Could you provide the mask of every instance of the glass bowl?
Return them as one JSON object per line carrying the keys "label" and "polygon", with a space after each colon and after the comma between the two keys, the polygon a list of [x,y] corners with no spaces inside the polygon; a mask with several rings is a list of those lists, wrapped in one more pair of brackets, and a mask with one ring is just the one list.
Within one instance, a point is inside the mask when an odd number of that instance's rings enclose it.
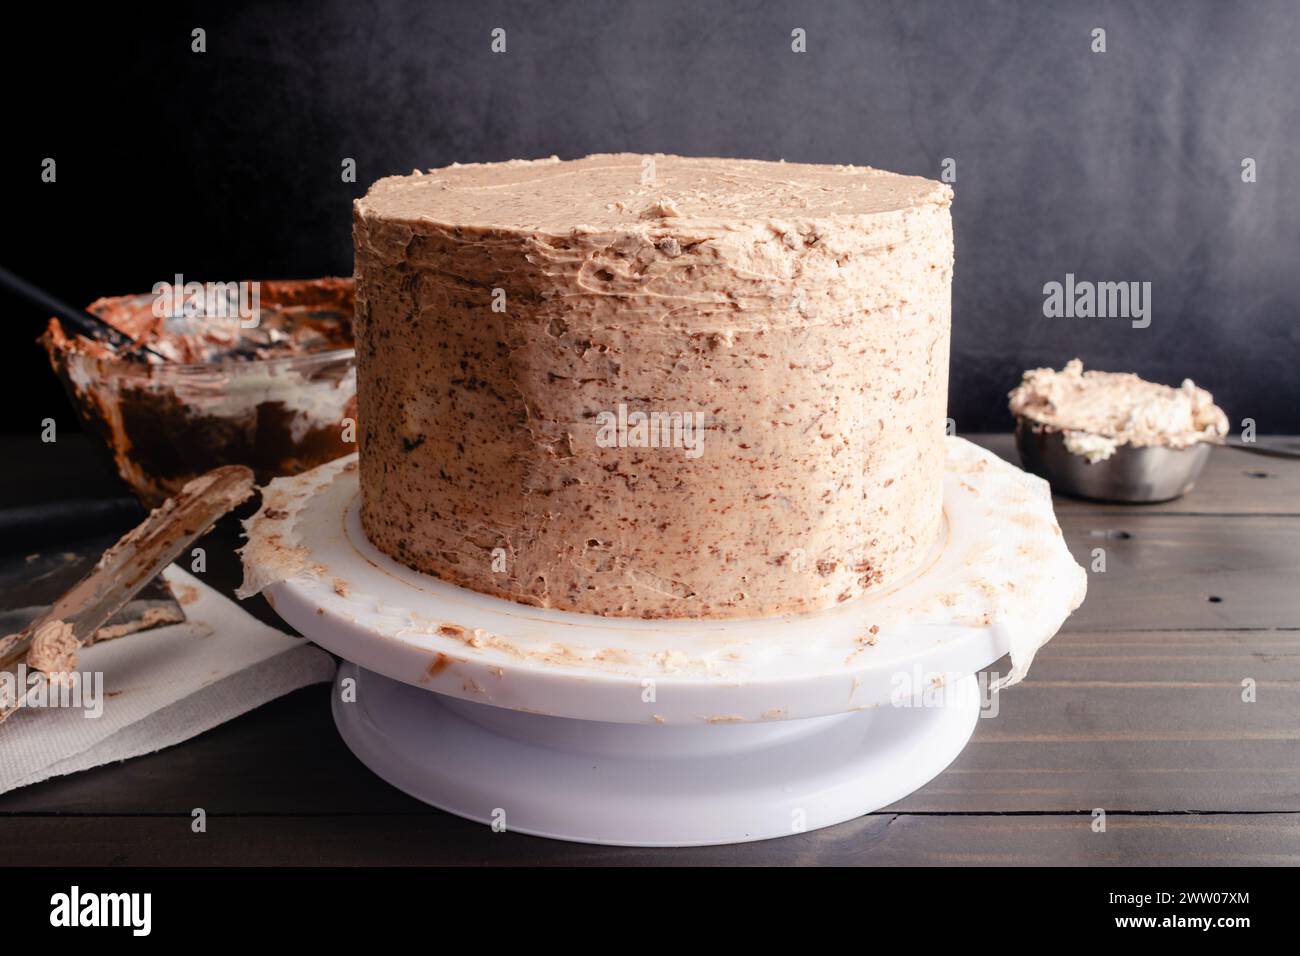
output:
{"label": "glass bowl", "polygon": [[[66,333],[55,318],[42,339],[56,374],[61,378],[84,426],[102,439],[120,475],[146,505],[156,506],[194,477],[221,465],[242,464],[252,467],[260,484],[282,475],[295,474],[355,451],[356,371],[354,348],[337,347],[265,357],[194,363],[145,364],[127,359]],[[262,313],[322,323],[339,322],[351,339],[353,292],[351,279],[260,282]],[[118,324],[123,317],[146,316],[157,298],[150,294],[97,300],[89,310]]]}

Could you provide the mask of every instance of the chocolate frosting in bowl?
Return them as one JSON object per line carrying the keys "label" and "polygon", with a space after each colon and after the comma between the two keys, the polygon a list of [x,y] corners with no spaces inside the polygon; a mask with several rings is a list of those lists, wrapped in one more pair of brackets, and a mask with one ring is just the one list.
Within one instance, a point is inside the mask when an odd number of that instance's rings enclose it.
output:
{"label": "chocolate frosting in bowl", "polygon": [[57,319],[51,319],[41,340],[84,425],[104,441],[121,476],[145,503],[154,505],[182,488],[191,478],[224,464],[245,464],[253,468],[259,481],[296,473],[353,451],[343,420],[355,417],[355,356],[352,346],[352,282],[348,279],[260,281],[260,313],[256,327],[245,328],[235,319],[156,315],[154,294],[99,299],[88,309],[169,360],[129,361],[100,342],[68,333]]}

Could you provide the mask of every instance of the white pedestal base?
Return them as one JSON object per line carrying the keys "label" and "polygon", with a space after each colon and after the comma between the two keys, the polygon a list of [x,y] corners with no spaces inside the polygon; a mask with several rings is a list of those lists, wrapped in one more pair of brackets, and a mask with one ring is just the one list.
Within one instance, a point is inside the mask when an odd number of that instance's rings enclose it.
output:
{"label": "white pedestal base", "polygon": [[944,706],[876,708],[826,717],[758,723],[669,726],[621,724],[534,715],[450,698],[344,663],[337,681],[356,680],[356,702],[344,703],[337,684],[333,708],[335,721],[348,747],[381,778],[426,803],[468,819],[489,824],[497,821],[509,831],[579,842],[636,846],[683,846],[735,843],[784,836],[849,820],[898,800],[939,774],[965,746],[978,719],[979,697],[974,677],[966,677],[945,696]]}
{"label": "white pedestal base", "polygon": [[[352,751],[381,777],[419,799],[460,816],[530,834],[585,842],[649,846],[718,844],[772,838],[835,824],[888,805],[933,779],[956,757],[973,731],[981,703],[974,675],[1010,651],[1014,680],[1085,595],[1085,575],[1065,547],[1046,484],[963,440],[950,438],[944,486],[944,532],[915,573],[885,590],[819,612],[759,619],[620,619],[535,608],[473,592],[413,571],[377,551],[361,530],[356,458],[340,459],[264,488],[262,510],[246,523],[244,596],[262,591],[289,625],[349,662],[339,677],[358,681],[356,703],[334,702],[335,721]],[[915,707],[893,706],[901,694]]]}

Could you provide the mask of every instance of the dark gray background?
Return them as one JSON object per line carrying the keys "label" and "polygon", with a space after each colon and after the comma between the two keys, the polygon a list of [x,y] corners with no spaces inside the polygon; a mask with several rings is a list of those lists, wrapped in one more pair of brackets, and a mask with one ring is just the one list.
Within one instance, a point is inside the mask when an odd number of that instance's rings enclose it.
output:
{"label": "dark gray background", "polygon": [[[1,76],[13,113],[3,159],[14,199],[2,262],[81,305],[98,295],[142,291],[177,272],[202,281],[350,273],[350,201],[378,176],[449,163],[625,150],[864,164],[938,178],[943,157],[957,159],[951,412],[964,432],[1010,427],[1004,399],[1024,368],[1071,359],[1175,383],[1188,375],[1212,390],[1233,419],[1256,418],[1261,432],[1299,432],[1300,213],[1291,166],[1300,161],[1300,3],[1199,0],[1136,3],[994,2],[510,2],[178,5],[156,15],[39,8],[4,36]],[[69,417],[40,354],[29,344],[44,323],[36,312],[5,298],[7,352],[18,371],[1,382],[10,430],[33,431],[45,414]],[[1136,331],[1125,320],[1044,319],[1042,285],[1071,271],[1081,279],[1151,281],[1153,325]],[[59,160],[57,185],[38,182],[45,155]],[[208,53],[188,52],[193,26],[207,29]],[[358,160],[358,184],[340,182],[341,158]],[[508,53],[490,53],[490,30],[507,29]],[[1258,183],[1241,182],[1242,157],[1258,161]],[[807,30],[808,53],[790,52],[793,27]],[[1108,52],[1090,52],[1093,27],[1106,28]]]}

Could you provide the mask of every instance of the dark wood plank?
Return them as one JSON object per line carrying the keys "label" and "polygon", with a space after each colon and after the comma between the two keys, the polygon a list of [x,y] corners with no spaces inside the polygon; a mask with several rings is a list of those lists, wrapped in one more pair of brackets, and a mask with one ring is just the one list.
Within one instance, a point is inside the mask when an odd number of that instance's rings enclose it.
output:
{"label": "dark wood plank", "polygon": [[[1107,573],[1090,575],[1090,599],[1039,657],[1028,681],[1002,696],[999,716],[981,721],[972,743],[945,774],[891,809],[813,834],[733,847],[654,851],[577,846],[490,831],[431,810],[380,782],[345,750],[329,719],[326,687],[308,688],[163,753],[50,782],[0,797],[0,859],[35,856],[45,863],[676,863],[830,863],[898,865],[920,863],[1300,863],[1300,600],[1294,592],[1300,566],[1300,522],[1280,515],[1300,514],[1300,464],[1217,450],[1199,487],[1180,503],[1135,509],[1057,500],[1067,543],[1085,565],[1094,546],[1107,550]],[[237,577],[234,524],[211,537],[212,582],[228,588]],[[73,475],[92,449],[74,440],[43,452],[49,474]],[[92,463],[57,488],[61,494],[86,494],[88,486],[114,490],[101,469]],[[199,805],[211,814],[208,835],[189,834],[189,811]],[[1110,812],[1108,834],[1092,834],[1090,811],[1097,806]],[[1010,435],[978,438],[1015,462]],[[1258,681],[1258,703],[1241,703],[1241,679]],[[1276,477],[1249,478],[1240,463]],[[273,611],[249,608],[273,622]]]}
{"label": "dark wood plank", "polygon": [[[1300,580],[1300,461],[1250,455],[1229,449],[1215,449],[1199,486],[1181,500],[1158,505],[1129,506],[1097,504],[1056,496],[1054,502],[1069,547],[1079,562],[1090,569],[1096,547],[1106,550],[1106,574],[1089,573],[1089,599],[1067,624],[1067,629],[1300,627],[1300,598],[1293,585]],[[975,435],[968,438],[1019,465],[1011,435]],[[1266,474],[1266,478],[1249,478],[1250,473]]]}
{"label": "dark wood plank", "polygon": [[[999,696],[996,713],[980,721],[971,743],[943,775],[890,808],[905,811],[953,812],[1122,810],[1127,811],[1300,811],[1300,630],[1272,631],[1072,632],[1059,635],[1039,653],[1028,680]],[[1256,681],[1256,703],[1243,702],[1242,680]]]}
{"label": "dark wood plank", "polygon": [[1093,832],[1091,814],[1030,816],[873,814],[836,827],[764,842],[719,847],[656,849],[587,846],[491,832],[488,827],[433,813],[416,816],[209,817],[207,833],[192,834],[188,816],[136,817],[0,818],[0,859],[22,859],[34,865],[516,865],[973,865],[1295,865],[1300,862],[1300,814],[1108,816],[1104,833]]}
{"label": "dark wood plank", "polygon": [[[1271,457],[1225,448],[1215,448],[1195,488],[1185,496],[1175,501],[1148,505],[1108,505],[1057,496],[1056,507],[1059,514],[1077,512],[1130,512],[1148,514],[1300,514],[1300,460]],[[976,434],[964,436],[1019,467],[1020,463],[1012,434]]]}
{"label": "dark wood plank", "polygon": [[[1066,632],[1041,651],[1028,680],[999,697],[997,715],[980,721],[971,744],[946,773],[890,809],[919,812],[1069,812],[1103,808],[1127,811],[1300,811],[1300,631]],[[177,814],[201,805],[216,813],[277,814],[420,814],[427,808],[375,778],[345,748],[330,721],[326,686],[306,688],[168,751],[30,787],[0,797],[0,813]],[[1249,676],[1258,682],[1258,702],[1242,703],[1240,681]]]}
{"label": "dark wood plank", "polygon": [[[1088,598],[1065,625],[1070,630],[1210,629],[1300,627],[1300,601],[1296,592],[1300,576],[1300,516],[1186,516],[1166,514],[1065,512],[1057,515],[1069,547],[1078,562],[1090,570]],[[1105,573],[1091,572],[1095,548],[1105,551]]]}
{"label": "dark wood plank", "polygon": [[[1089,600],[1067,623],[1067,629],[1300,627],[1300,598],[1293,589],[1300,576],[1300,461],[1268,458],[1217,448],[1198,488],[1177,502],[1148,506],[1101,505],[1055,496],[1055,508],[1075,559],[1091,570],[1094,548],[1106,551],[1106,573],[1089,573]],[[970,439],[1018,465],[1011,435],[975,435]],[[1256,480],[1246,474],[1257,469],[1271,477]]]}

